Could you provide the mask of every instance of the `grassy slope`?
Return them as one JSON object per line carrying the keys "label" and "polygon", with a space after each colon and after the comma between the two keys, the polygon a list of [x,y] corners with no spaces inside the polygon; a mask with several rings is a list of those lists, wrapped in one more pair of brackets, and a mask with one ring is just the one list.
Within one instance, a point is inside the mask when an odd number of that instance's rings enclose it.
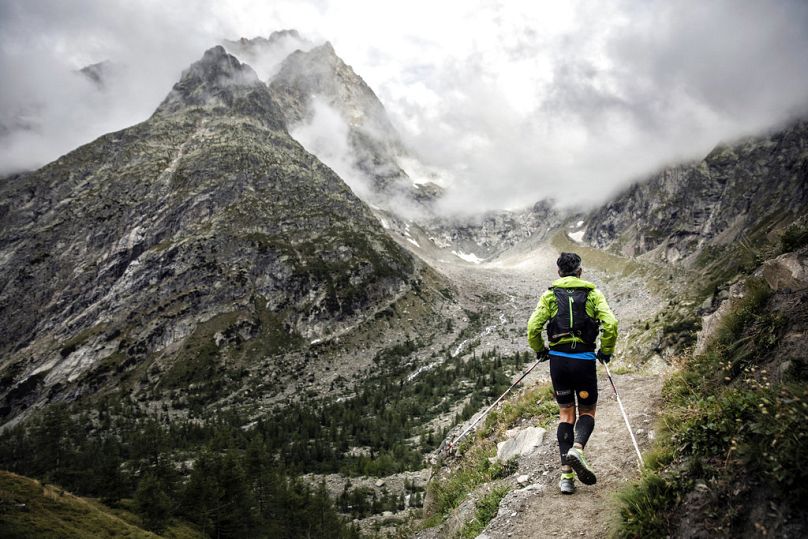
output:
{"label": "grassy slope", "polygon": [[[476,500],[474,517],[455,533],[460,537],[476,537],[496,514],[499,502],[507,492],[507,486],[496,481],[511,474],[514,470],[509,464],[491,463],[488,459],[496,454],[496,443],[506,438],[504,431],[517,425],[537,424],[545,427],[555,416],[557,408],[553,399],[551,387],[546,383],[525,389],[504,401],[501,407],[489,414],[481,428],[461,441],[458,447],[460,456],[437,477],[429,483],[424,510],[423,519],[417,527],[425,528],[441,526],[469,495],[475,493],[480,497]],[[479,489],[490,483],[492,488],[484,495]]]}
{"label": "grassy slope", "polygon": [[[137,526],[137,516],[122,510],[114,510],[96,501],[75,496],[54,485],[47,485],[34,480],[5,471],[0,471],[0,535],[4,538],[89,538],[108,537],[153,538],[160,537]],[[186,525],[169,527],[165,537],[184,538],[203,537]]]}
{"label": "grassy slope", "polygon": [[808,501],[805,436],[808,419],[808,387],[805,352],[780,346],[788,333],[803,332],[805,319],[799,313],[808,295],[797,298],[790,292],[772,292],[764,283],[752,278],[747,280],[745,298],[723,319],[721,328],[704,354],[688,357],[681,369],[666,382],[664,392],[666,404],[659,427],[660,437],[655,449],[646,458],[647,468],[641,481],[622,492],[617,537],[690,536],[705,533],[720,536],[776,535],[795,538],[808,529],[808,523],[800,508]]}

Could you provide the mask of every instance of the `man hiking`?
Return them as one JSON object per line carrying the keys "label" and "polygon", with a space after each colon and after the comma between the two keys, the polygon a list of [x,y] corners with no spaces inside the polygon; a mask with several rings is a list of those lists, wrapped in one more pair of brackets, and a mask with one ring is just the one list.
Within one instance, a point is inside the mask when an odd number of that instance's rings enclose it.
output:
{"label": "man hiking", "polygon": [[[575,493],[575,475],[586,485],[596,484],[596,476],[584,456],[583,450],[594,428],[597,397],[596,359],[608,364],[614,349],[617,337],[617,320],[611,311],[603,294],[590,282],[581,279],[581,257],[574,253],[562,252],[557,261],[559,277],[541,297],[528,323],[528,342],[540,361],[549,359],[551,380],[559,409],[560,420],[557,431],[561,460],[561,479],[559,485],[562,494]],[[545,348],[541,332],[547,323],[549,349]],[[600,349],[596,352],[596,340],[600,332]]]}

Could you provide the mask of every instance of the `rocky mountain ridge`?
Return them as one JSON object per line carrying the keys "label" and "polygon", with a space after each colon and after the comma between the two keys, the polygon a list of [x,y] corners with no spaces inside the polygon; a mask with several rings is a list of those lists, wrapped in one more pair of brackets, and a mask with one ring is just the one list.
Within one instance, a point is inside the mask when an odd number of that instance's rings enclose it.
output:
{"label": "rocky mountain ridge", "polygon": [[751,242],[750,248],[767,234],[788,224],[808,210],[808,121],[800,120],[783,129],[762,137],[750,138],[731,145],[719,145],[701,161],[671,167],[644,181],[638,182],[590,215],[584,240],[597,247],[615,250],[627,256],[639,256],[652,252],[664,261],[690,263],[701,253],[710,248],[724,248],[739,242]]}
{"label": "rocky mountain ridge", "polygon": [[[277,74],[269,80],[270,89],[284,111],[287,124],[293,132],[303,133],[309,128],[317,131],[311,143],[315,152],[318,145],[326,145],[325,153],[337,153],[329,156],[331,160],[343,160],[354,170],[349,174],[361,176],[353,182],[367,183],[364,196],[369,203],[401,212],[400,204],[405,202],[424,210],[423,205],[432,201],[432,193],[414,186],[412,180],[402,168],[401,158],[410,156],[377,96],[359,75],[337,55],[332,45],[327,42],[308,51],[295,51],[284,60]],[[345,140],[330,140],[319,142],[316,137],[340,137],[344,135],[332,126],[329,132],[320,133],[316,124],[321,119],[317,116],[332,114],[336,114],[345,125]]]}
{"label": "rocky mountain ridge", "polygon": [[386,235],[370,211],[335,174],[288,136],[283,116],[269,91],[252,69],[216,46],[189,68],[148,121],[101,137],[33,173],[2,183],[0,315],[5,329],[2,339],[2,412],[6,421],[39,402],[70,399],[127,383],[132,391],[161,379],[166,390],[191,384],[221,370],[231,373],[341,331],[407,294],[420,279],[417,262]]}
{"label": "rocky mountain ridge", "polygon": [[434,214],[427,218],[411,220],[399,216],[394,213],[377,209],[376,212],[387,231],[403,245],[427,261],[442,260],[452,260],[456,263],[479,264],[488,261],[493,261],[511,250],[528,251],[540,245],[547,240],[551,232],[557,229],[570,220],[580,217],[555,208],[551,202],[541,201],[521,211],[492,211],[476,216],[452,216],[442,217]]}

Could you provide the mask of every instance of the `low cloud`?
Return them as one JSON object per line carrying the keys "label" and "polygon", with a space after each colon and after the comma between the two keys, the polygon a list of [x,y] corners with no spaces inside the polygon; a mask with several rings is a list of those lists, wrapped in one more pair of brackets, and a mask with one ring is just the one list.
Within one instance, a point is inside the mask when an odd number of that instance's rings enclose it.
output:
{"label": "low cloud", "polygon": [[[55,0],[31,2],[5,0],[0,3],[0,77],[3,81],[0,97],[0,174],[39,167],[82,144],[89,142],[105,133],[122,129],[148,118],[179,79],[182,70],[201,57],[205,50],[216,44],[222,30],[213,20],[200,29],[191,24],[197,13],[194,8],[160,8],[156,5],[82,0],[66,3]],[[108,61],[115,68],[106,71],[100,86],[78,70],[89,65]],[[194,31],[183,31],[190,25]]]}
{"label": "low cloud", "polygon": [[601,202],[629,183],[673,162],[704,157],[714,145],[774,127],[808,111],[808,3],[710,2],[622,2],[596,6],[575,2],[567,3],[569,13],[559,15],[561,30],[542,27],[542,7],[524,12],[502,5],[491,7],[493,24],[489,35],[473,39],[467,56],[458,56],[450,37],[435,36],[431,66],[417,65],[381,84],[380,93],[409,144],[431,164],[450,170],[457,184],[449,193],[449,210],[472,211],[494,207],[518,207],[546,196],[568,206],[586,206]]}
{"label": "low cloud", "polygon": [[[270,35],[272,31],[293,27],[313,43],[331,40],[338,54],[376,91],[405,142],[429,169],[439,171],[449,191],[446,211],[468,212],[526,205],[543,198],[553,198],[565,205],[585,206],[602,201],[617,190],[669,163],[703,157],[716,143],[759,132],[807,112],[808,93],[808,3],[797,0],[764,3],[753,0],[684,1],[667,3],[631,0],[595,4],[581,0],[554,2],[469,1],[380,3],[367,0],[342,1],[240,0],[229,2],[138,2],[79,0],[73,2],[0,0],[0,171],[37,167],[105,132],[120,129],[147,118],[178,79],[182,70],[221,40]],[[74,74],[77,68],[108,59],[125,68],[103,91]],[[338,124],[321,119],[307,128],[321,138],[331,130],[338,147],[343,137]],[[276,59],[256,67],[263,80],[275,70]],[[359,189],[349,170],[343,169],[346,182]],[[324,150],[341,155],[340,147]]]}
{"label": "low cloud", "polygon": [[228,52],[238,57],[240,61],[247,63],[255,70],[262,81],[267,82],[279,71],[283,62],[289,55],[297,50],[307,51],[317,45],[294,30],[282,30],[274,33],[268,38],[260,37],[250,39],[242,38],[238,40],[225,40],[224,44]]}
{"label": "low cloud", "polygon": [[357,168],[354,152],[350,145],[349,138],[349,127],[338,111],[331,107],[321,99],[313,97],[310,104],[311,115],[307,119],[293,127],[290,133],[309,152],[317,155],[319,159],[336,173],[360,198],[367,199],[371,194],[370,180],[362,171]]}

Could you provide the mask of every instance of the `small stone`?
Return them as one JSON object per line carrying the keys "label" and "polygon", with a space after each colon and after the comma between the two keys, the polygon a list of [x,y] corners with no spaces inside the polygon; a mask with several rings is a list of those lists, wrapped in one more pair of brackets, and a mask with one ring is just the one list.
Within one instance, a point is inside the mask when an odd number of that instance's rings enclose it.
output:
{"label": "small stone", "polygon": [[518,514],[518,512],[514,511],[513,513],[512,511],[511,517],[516,517]]}
{"label": "small stone", "polygon": [[375,486],[379,488],[384,486],[385,484],[386,483],[382,480],[380,479],[376,481]]}
{"label": "small stone", "polygon": [[529,479],[529,475],[525,474],[524,475],[520,475],[517,479],[517,483],[521,485],[528,483]]}
{"label": "small stone", "polygon": [[[544,485],[539,484],[535,483],[516,491],[520,493],[525,493],[525,494],[533,492],[543,492],[545,488]],[[524,509],[524,507],[521,508]]]}

